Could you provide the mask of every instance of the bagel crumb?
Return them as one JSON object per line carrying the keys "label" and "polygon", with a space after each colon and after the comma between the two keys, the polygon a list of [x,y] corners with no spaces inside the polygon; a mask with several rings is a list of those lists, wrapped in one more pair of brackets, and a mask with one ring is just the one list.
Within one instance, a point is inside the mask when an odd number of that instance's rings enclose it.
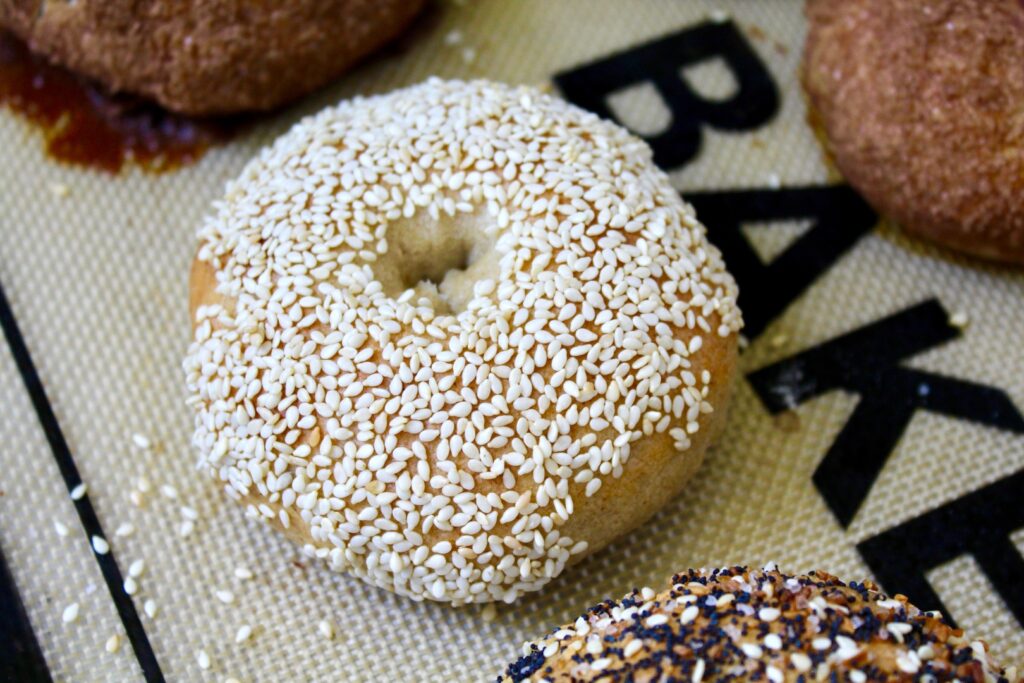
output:
{"label": "bagel crumb", "polygon": [[47,185],[52,194],[60,198],[66,198],[70,193],[70,189],[67,184],[62,183],[52,182]]}

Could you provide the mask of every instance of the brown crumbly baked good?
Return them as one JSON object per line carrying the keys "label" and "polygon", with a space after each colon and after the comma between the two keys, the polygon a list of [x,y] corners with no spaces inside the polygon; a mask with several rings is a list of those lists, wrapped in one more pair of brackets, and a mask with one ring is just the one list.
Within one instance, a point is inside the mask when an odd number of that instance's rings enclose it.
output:
{"label": "brown crumbly baked good", "polygon": [[805,50],[803,78],[816,121],[820,123],[836,165],[851,184],[882,213],[890,216],[910,232],[958,250],[993,259],[1024,264],[1024,4],[1017,0],[809,0],[806,7],[809,29]]}
{"label": "brown crumbly baked good", "polygon": [[152,98],[168,109],[191,115],[216,115],[273,108],[309,92],[339,75],[359,59],[397,35],[421,8],[424,0],[292,0],[285,2],[238,0],[145,0],[133,3],[127,0],[0,0],[0,25],[6,26],[28,43],[31,49],[62,65],[98,81],[117,92],[129,92]]}
{"label": "brown crumbly baked good", "polygon": [[847,584],[822,571],[789,577],[770,566],[760,571],[737,567],[713,570],[693,570],[673,576],[671,589],[657,595],[652,589],[635,590],[620,601],[607,600],[594,606],[573,623],[558,629],[538,643],[524,645],[524,654],[498,681],[547,681],[554,683],[573,681],[686,681],[690,683],[727,681],[777,683],[824,681],[1014,681],[1019,680],[1015,669],[1002,670],[992,662],[982,641],[970,642],[961,631],[950,627],[937,612],[921,612],[901,595],[889,598],[870,582]]}
{"label": "brown crumbly baked good", "polygon": [[462,603],[512,599],[545,584],[570,564],[636,527],[682,489],[722,424],[735,366],[739,318],[734,282],[696,218],[651,159],[649,147],[617,126],[534,89],[435,80],[384,96],[347,102],[303,121],[248,166],[203,228],[190,284],[195,341],[185,362],[202,466],[256,517],[277,526],[331,566],[416,599]]}

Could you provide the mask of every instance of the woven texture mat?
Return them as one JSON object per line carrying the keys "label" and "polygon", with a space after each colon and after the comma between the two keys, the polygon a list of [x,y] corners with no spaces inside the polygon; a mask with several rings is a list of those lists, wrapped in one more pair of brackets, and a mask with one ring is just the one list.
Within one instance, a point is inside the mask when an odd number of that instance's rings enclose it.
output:
{"label": "woven texture mat", "polygon": [[[525,640],[573,617],[589,604],[643,585],[662,586],[672,572],[686,567],[777,562],[788,572],[822,568],[849,579],[872,578],[928,608],[942,608],[963,627],[987,640],[1004,664],[1024,663],[1024,419],[1024,273],[962,259],[905,237],[875,217],[829,168],[807,121],[797,73],[804,30],[800,2],[536,1],[439,4],[400,45],[334,85],[257,126],[192,167],[159,176],[128,170],[116,177],[62,167],[44,158],[39,136],[6,111],[0,114],[0,280],[54,416],[26,390],[27,358],[0,348],[0,541],[12,579],[53,678],[72,681],[171,680],[180,681],[411,680],[491,680]],[[187,277],[198,221],[249,157],[301,116],[356,93],[384,92],[432,74],[554,85],[569,99],[614,116],[651,140],[681,193],[693,201],[741,284],[749,338],[727,430],[686,493],[634,534],[565,573],[542,592],[496,611],[415,603],[318,567],[283,539],[251,521],[195,470],[180,362],[189,340]],[[72,461],[89,490],[77,509],[97,516],[84,527],[65,483]],[[114,583],[139,558],[146,562],[133,597]],[[112,552],[98,557],[90,550],[87,528],[106,535]],[[153,482],[140,507],[130,500],[141,474]],[[182,538],[183,505],[199,513],[192,535]],[[78,620],[65,624],[61,616],[70,603],[79,603]],[[124,643],[113,655],[103,645],[116,633]],[[321,619],[334,623],[333,640],[318,632]],[[252,626],[251,640],[234,643],[241,626]],[[71,189],[64,198],[49,190],[55,182]],[[209,654],[210,669],[199,667],[198,651]],[[234,594],[230,605],[216,598],[218,590]],[[148,449],[135,445],[135,433],[153,443]],[[135,533],[115,535],[127,523]]]}

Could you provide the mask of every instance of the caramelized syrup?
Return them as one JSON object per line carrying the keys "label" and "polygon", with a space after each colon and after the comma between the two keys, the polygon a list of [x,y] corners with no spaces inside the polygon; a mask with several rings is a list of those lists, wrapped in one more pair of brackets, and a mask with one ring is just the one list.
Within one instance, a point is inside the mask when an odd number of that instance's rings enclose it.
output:
{"label": "caramelized syrup", "polygon": [[228,140],[241,124],[236,120],[205,120],[193,119],[169,112],[150,102],[136,97],[110,94],[101,87],[32,53],[23,42],[8,32],[0,29],[0,103],[38,125],[42,130],[48,155],[61,162],[117,173],[125,163],[133,163],[148,171],[163,172],[194,163],[212,146]]}

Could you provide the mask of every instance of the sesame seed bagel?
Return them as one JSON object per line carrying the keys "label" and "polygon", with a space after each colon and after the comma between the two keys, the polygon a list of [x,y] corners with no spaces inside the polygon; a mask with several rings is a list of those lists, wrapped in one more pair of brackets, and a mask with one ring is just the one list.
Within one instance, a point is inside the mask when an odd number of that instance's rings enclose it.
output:
{"label": "sesame seed bagel", "polygon": [[693,213],[652,162],[648,146],[610,122],[535,90],[485,83],[434,80],[389,94],[346,102],[302,121],[249,164],[202,227],[190,285],[194,339],[184,364],[196,418],[194,440],[203,465],[253,516],[280,528],[330,566],[412,598],[462,603],[507,600],[542,586],[571,563],[635,528],[684,487],[721,423],[735,366],[740,315],[735,284]]}
{"label": "sesame seed bagel", "polygon": [[1024,265],[1024,2],[1009,0],[810,0],[806,6],[809,28],[804,54],[803,82],[834,161],[845,177],[874,207],[912,233],[954,249],[991,259]]}
{"label": "sesame seed bagel", "polygon": [[1018,681],[1016,669],[1001,669],[991,661],[983,642],[966,640],[962,632],[949,626],[939,613],[919,611],[902,594],[890,599],[870,582],[846,584],[823,571],[789,577],[771,566],[755,571],[741,566],[711,571],[693,570],[673,576],[671,589],[659,594],[648,588],[630,593],[620,601],[607,600],[591,608],[572,624],[562,627],[537,643],[524,645],[524,654],[498,681],[689,681],[766,681],[770,683],[825,681]]}

